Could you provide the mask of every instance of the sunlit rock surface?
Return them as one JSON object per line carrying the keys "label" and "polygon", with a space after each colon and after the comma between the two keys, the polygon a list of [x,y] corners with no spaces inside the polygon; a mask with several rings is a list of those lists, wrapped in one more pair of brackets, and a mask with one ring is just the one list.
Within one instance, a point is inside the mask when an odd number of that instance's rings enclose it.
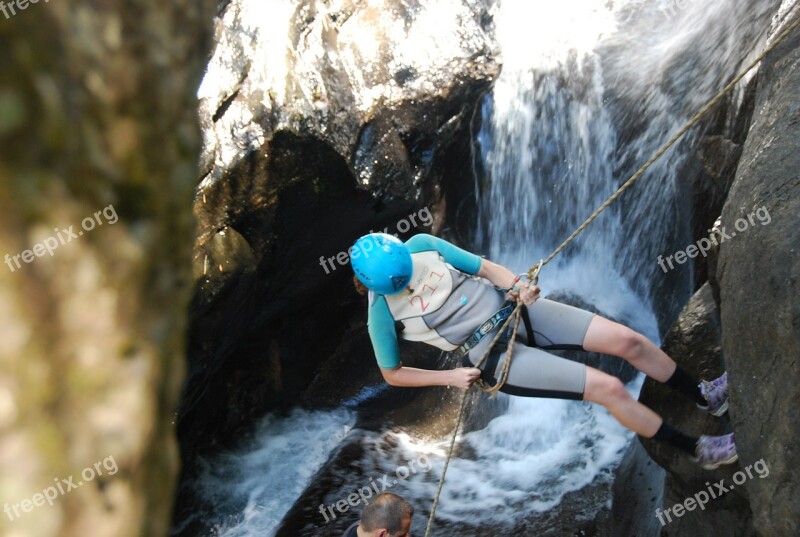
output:
{"label": "sunlit rock surface", "polygon": [[[474,83],[489,81],[497,72],[489,25],[488,2],[476,0],[436,0],[424,1],[372,0],[365,2],[280,0],[265,2],[239,0],[230,3],[217,21],[217,46],[199,93],[202,119],[206,130],[202,191],[219,179],[251,151],[269,152],[269,141],[281,130],[320,139],[347,160],[360,183],[373,187],[381,186],[397,196],[409,193],[414,180],[425,180],[423,164],[407,157],[423,158],[419,150],[436,148],[431,136],[458,118],[463,98],[482,88]],[[373,145],[382,145],[382,155],[373,155]],[[435,147],[414,147],[427,142]],[[382,156],[377,162],[369,156]]]}

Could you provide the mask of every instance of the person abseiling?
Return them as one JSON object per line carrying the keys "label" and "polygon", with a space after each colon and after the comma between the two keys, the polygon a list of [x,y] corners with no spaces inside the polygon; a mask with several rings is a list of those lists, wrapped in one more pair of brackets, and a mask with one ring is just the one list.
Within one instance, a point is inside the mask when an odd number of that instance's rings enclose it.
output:
{"label": "person abseiling", "polygon": [[[502,391],[510,395],[582,400],[602,404],[622,424],[640,436],[664,442],[687,453],[706,470],[737,461],[734,435],[689,437],[670,426],[652,410],[631,397],[620,380],[595,368],[550,354],[548,350],[576,349],[618,356],[648,376],[683,393],[705,411],[720,417],[728,408],[727,373],[712,381],[697,382],[649,339],[627,327],[587,311],[540,297],[539,286],[521,282],[510,270],[428,234],[414,235],[405,243],[390,234],[372,233],[358,239],[351,250],[351,264],[358,282],[368,289],[368,330],[382,375],[388,384],[404,387],[443,386],[470,387],[480,376],[492,385],[501,374],[508,334],[503,334],[481,369],[472,366],[483,356],[495,332],[514,307],[505,301],[523,301],[532,327],[526,328],[520,323],[513,349],[513,358]],[[406,367],[402,365],[395,322],[403,323],[400,338],[424,342],[446,351],[460,351],[464,367],[441,371]]]}
{"label": "person abseiling", "polygon": [[341,537],[409,537],[412,519],[414,511],[412,506],[403,498],[390,492],[383,492],[370,501],[363,510],[361,520],[348,527]]}

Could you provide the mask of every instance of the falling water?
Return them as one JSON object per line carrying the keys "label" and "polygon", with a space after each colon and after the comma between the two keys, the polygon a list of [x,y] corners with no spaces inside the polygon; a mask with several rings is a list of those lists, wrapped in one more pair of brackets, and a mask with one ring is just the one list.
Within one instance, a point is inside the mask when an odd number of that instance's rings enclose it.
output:
{"label": "falling water", "polygon": [[[726,83],[750,57],[758,53],[777,1],[713,0],[701,3],[670,0],[602,3],[586,0],[571,0],[559,3],[519,0],[504,0],[495,17],[505,68],[484,106],[484,127],[479,136],[488,179],[480,200],[483,216],[479,237],[491,255],[521,270],[547,255]],[[694,130],[650,169],[637,185],[607,211],[542,274],[549,289],[569,289],[606,310],[627,310],[631,304],[608,304],[609,300],[638,301],[644,310],[652,310],[653,291],[662,275],[655,258],[690,242],[691,187],[680,175],[698,133]],[[692,272],[682,271],[683,298],[691,291]]]}

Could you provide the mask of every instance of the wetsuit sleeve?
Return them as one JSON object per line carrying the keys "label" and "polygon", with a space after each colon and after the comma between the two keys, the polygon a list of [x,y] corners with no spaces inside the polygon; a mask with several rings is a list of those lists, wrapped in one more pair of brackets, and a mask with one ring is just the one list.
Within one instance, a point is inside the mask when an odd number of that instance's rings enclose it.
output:
{"label": "wetsuit sleeve", "polygon": [[378,364],[382,369],[395,369],[401,364],[399,346],[395,329],[394,320],[384,297],[378,294],[368,311],[368,330]]}
{"label": "wetsuit sleeve", "polygon": [[435,250],[443,257],[445,261],[457,269],[468,274],[475,275],[480,270],[481,264],[481,257],[462,249],[443,239],[427,234],[418,234],[405,241],[411,253]]}

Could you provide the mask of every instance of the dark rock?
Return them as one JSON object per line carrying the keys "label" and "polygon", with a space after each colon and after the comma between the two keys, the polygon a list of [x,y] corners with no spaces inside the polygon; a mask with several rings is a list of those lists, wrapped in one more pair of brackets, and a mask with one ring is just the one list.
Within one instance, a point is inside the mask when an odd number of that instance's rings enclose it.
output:
{"label": "dark rock", "polygon": [[[724,371],[720,341],[721,333],[719,314],[713,299],[710,287],[707,283],[694,295],[664,340],[663,350],[696,379],[714,379]],[[706,471],[692,461],[690,456],[670,446],[639,437],[652,459],[668,472],[665,487],[664,504],[656,506],[665,509],[708,488],[707,482],[714,483],[722,479],[731,484],[733,473],[739,469],[736,465],[723,466],[713,471]],[[686,434],[692,436],[724,434],[731,431],[727,417],[716,418],[696,408],[695,403],[680,393],[647,377],[640,395],[640,401],[660,414],[666,422]],[[665,531],[671,536],[692,536],[700,534],[714,534],[722,520],[730,534],[745,536],[753,532],[745,490],[737,489],[708,503],[703,511],[694,510],[668,523]]]}
{"label": "dark rock", "polygon": [[[800,277],[800,154],[797,147],[800,136],[800,70],[800,32],[796,30],[763,61],[760,71],[754,118],[734,182],[722,213],[722,223],[732,238],[721,244],[717,274],[721,292],[722,346],[731,375],[731,417],[735,429],[741,467],[762,459],[769,469],[769,477],[746,480],[743,488],[749,496],[755,530],[761,535],[787,536],[800,534],[800,482],[797,471],[800,414],[797,403],[800,398],[800,306],[798,284]],[[737,222],[758,210],[769,216],[733,233]],[[784,20],[783,27],[792,21]]]}
{"label": "dark rock", "polygon": [[[724,202],[732,184],[752,117],[758,78],[754,77],[741,92],[741,104],[736,104],[740,97],[735,92],[727,95],[717,106],[714,113],[704,121],[705,129],[697,144],[697,149],[687,165],[686,175],[691,179],[694,198],[692,215],[693,223],[693,237],[695,241],[710,237],[712,226],[721,213]],[[709,267],[713,265],[713,252],[706,255],[698,255],[695,259],[695,290],[711,278]],[[712,243],[712,249],[717,246]]]}
{"label": "dark rock", "polygon": [[603,510],[596,519],[597,537],[635,536],[640,537],[654,537],[661,534],[662,525],[656,516],[656,509],[663,505],[665,472],[648,455],[639,442],[633,441],[629,446],[614,474],[614,482],[611,493],[611,507]]}

